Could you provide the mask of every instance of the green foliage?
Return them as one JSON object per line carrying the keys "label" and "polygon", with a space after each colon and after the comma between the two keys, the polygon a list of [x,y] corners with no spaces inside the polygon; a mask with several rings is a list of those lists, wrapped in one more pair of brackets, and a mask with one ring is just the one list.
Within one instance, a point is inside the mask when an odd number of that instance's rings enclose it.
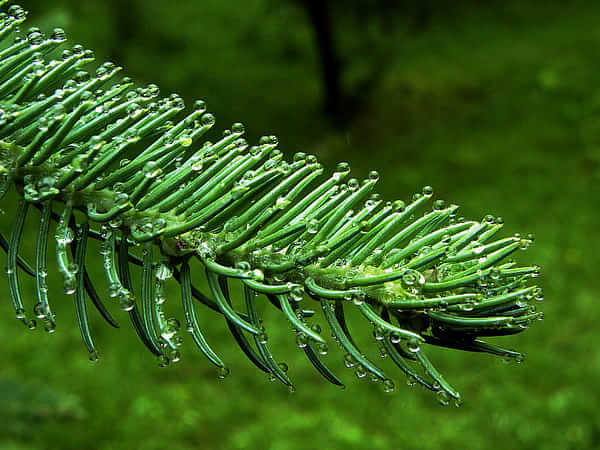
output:
{"label": "green foliage", "polygon": [[[502,219],[487,215],[480,222],[456,216],[457,206],[434,200],[431,211],[422,213],[434,194],[428,185],[409,202],[384,202],[373,190],[380,176],[374,170],[364,182],[349,177],[349,165],[341,162],[330,177],[319,180],[324,170],[314,156],[298,152],[291,162],[284,161],[275,136],[265,136],[253,147],[244,140],[244,126],[237,123],[212,142],[204,139],[216,121],[201,100],[182,118],[185,106],[177,94],[161,99],[156,85],[136,89],[128,77],[110,85],[121,69],[110,62],[100,65],[92,75],[81,68],[93,60],[93,54],[79,46],[57,53],[66,38],[59,28],[48,39],[37,29],[29,29],[25,37],[2,46],[0,65],[0,151],[4,193],[14,186],[20,197],[7,242],[9,293],[17,318],[33,330],[39,319],[49,333],[57,328],[46,281],[48,236],[55,220],[56,267],[62,275],[65,293],[73,296],[78,325],[92,362],[99,358],[89,324],[87,308],[91,304],[110,325],[117,326],[86,267],[87,241],[98,240],[110,298],[126,311],[140,340],[164,367],[180,360],[180,321],[167,315],[165,285],[171,278],[179,282],[186,329],[199,349],[225,378],[230,370],[205,339],[198,321],[199,303],[222,314],[239,346],[255,366],[294,390],[286,365],[275,360],[256,303],[268,300],[281,311],[281,318],[294,328],[298,345],[323,378],[339,386],[343,383],[322,361],[328,350],[322,329],[313,317],[322,317],[345,354],[345,365],[354,369],[357,376],[381,383],[385,391],[395,390],[392,379],[360,350],[344,318],[348,309],[355,309],[373,326],[373,336],[382,355],[388,356],[410,380],[436,392],[441,404],[460,403],[460,395],[433,366],[425,349],[439,346],[521,360],[522,354],[483,341],[480,337],[518,334],[542,316],[531,302],[542,299],[541,290],[528,282],[539,274],[538,266],[519,266],[507,256],[532,244],[533,236],[494,237],[503,227]],[[18,253],[30,204],[41,210],[33,269]],[[19,270],[35,277],[36,302],[32,319],[21,294]],[[25,11],[13,6],[3,18],[2,38],[7,42],[25,17]],[[199,259],[205,270],[211,296],[192,285],[191,258]],[[136,265],[142,267],[138,291],[131,268]],[[240,308],[233,287],[238,282],[245,308]]]}

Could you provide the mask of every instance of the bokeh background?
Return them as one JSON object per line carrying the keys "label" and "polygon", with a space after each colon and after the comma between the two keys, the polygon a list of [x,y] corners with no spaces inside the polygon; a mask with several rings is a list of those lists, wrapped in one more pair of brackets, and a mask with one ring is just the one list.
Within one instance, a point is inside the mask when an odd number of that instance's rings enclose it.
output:
{"label": "bokeh background", "polygon": [[[298,388],[294,395],[253,368],[236,346],[220,316],[207,311],[202,320],[207,336],[233,369],[225,381],[187,341],[180,364],[163,370],[138,341],[121,313],[122,329],[113,331],[92,313],[91,322],[103,359],[91,366],[81,343],[70,300],[56,283],[54,303],[60,328],[50,337],[42,331],[28,332],[14,320],[6,294],[0,311],[0,449],[424,449],[600,449],[600,354],[598,350],[600,221],[600,3],[595,1],[339,0],[324,2],[309,0],[177,0],[34,0],[21,3],[31,11],[29,26],[66,28],[71,41],[95,50],[99,60],[113,60],[141,83],[156,82],[165,94],[176,91],[188,100],[205,99],[222,129],[241,119],[254,141],[262,134],[277,134],[287,156],[299,150],[314,153],[330,168],[340,160],[350,161],[357,177],[375,168],[381,172],[379,190],[385,197],[406,199],[426,184],[434,185],[437,196],[461,205],[462,215],[479,218],[488,213],[505,217],[506,234],[535,232],[535,246],[519,255],[520,261],[542,264],[546,319],[523,334],[500,339],[503,345],[525,351],[525,364],[505,364],[493,357],[440,350],[432,352],[435,363],[466,399],[462,408],[441,407],[429,392],[407,386],[398,373],[396,393],[384,394],[380,385],[358,381],[342,364],[342,355],[332,351],[327,359],[348,385],[343,391],[324,382],[295,347],[294,337],[277,313],[265,308],[272,350],[287,363]],[[7,232],[13,206],[8,202],[1,226]],[[35,237],[36,224],[32,220],[26,232]],[[24,243],[26,252],[33,248],[33,237]],[[33,289],[27,284],[25,294],[33,299]]]}

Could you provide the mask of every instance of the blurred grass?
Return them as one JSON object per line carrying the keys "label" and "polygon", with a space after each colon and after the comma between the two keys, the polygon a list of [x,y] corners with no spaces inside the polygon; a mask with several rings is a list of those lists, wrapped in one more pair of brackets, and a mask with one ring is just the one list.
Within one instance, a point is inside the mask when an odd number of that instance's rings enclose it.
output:
{"label": "blurred grass", "polygon": [[[348,382],[345,392],[324,383],[295,348],[292,334],[276,312],[264,308],[274,353],[287,362],[298,389],[293,396],[252,367],[233,343],[221,318],[209,311],[202,319],[208,339],[230,364],[233,374],[224,382],[188,341],[183,348],[184,358],[174,369],[162,370],[138,342],[124,315],[117,313],[123,328],[112,331],[93,312],[91,324],[104,359],[96,366],[89,365],[76,328],[70,297],[54,295],[59,327],[54,335],[27,332],[13,317],[8,300],[2,304],[0,387],[0,448],[15,449],[317,449],[594,449],[600,447],[600,426],[598,422],[600,355],[596,348],[599,311],[597,271],[600,169],[600,30],[597,26],[600,4],[590,2],[542,3],[510,2],[464,11],[452,20],[436,20],[425,32],[413,34],[402,27],[390,30],[383,43],[392,49],[385,77],[355,120],[343,131],[331,129],[319,113],[319,83],[310,33],[299,10],[258,0],[237,3],[184,1],[176,7],[158,1],[128,2],[141,15],[127,42],[119,42],[115,10],[120,2],[78,2],[63,0],[45,5],[28,2],[34,21],[46,28],[62,24],[74,40],[96,50],[99,58],[111,58],[117,48],[121,63],[136,80],[160,83],[164,93],[177,90],[189,99],[204,97],[222,126],[243,119],[253,137],[276,131],[287,154],[302,150],[317,154],[328,167],[340,160],[349,160],[359,176],[376,167],[381,173],[380,192],[388,198],[406,198],[425,184],[433,184],[442,198],[460,204],[464,216],[503,215],[507,233],[534,231],[537,244],[519,258],[542,265],[546,320],[521,335],[500,339],[504,345],[521,349],[528,355],[525,364],[508,366],[490,357],[441,350],[432,352],[434,361],[466,399],[461,409],[440,408],[428,392],[407,387],[399,375],[395,394],[385,396],[380,386],[355,380],[333,348],[327,360]],[[25,246],[31,253],[37,224],[30,220]],[[2,229],[8,230],[13,205],[6,204]],[[30,284],[26,284],[24,298],[34,298]],[[62,292],[55,274],[52,292]],[[173,286],[171,304],[179,297]],[[360,71],[361,54],[354,57]]]}

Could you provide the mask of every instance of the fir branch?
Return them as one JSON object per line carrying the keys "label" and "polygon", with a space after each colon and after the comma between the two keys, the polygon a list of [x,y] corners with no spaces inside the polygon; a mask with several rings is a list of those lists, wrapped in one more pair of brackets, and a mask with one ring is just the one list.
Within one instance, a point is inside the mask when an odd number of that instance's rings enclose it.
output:
{"label": "fir branch", "polygon": [[[13,5],[0,18],[0,170],[2,194],[15,185],[19,201],[9,239],[0,236],[0,244],[8,255],[7,271],[10,297],[17,318],[33,329],[37,322],[28,318],[20,292],[19,269],[34,278],[38,302],[33,309],[49,333],[56,327],[45,282],[47,243],[52,219],[56,224],[56,266],[63,275],[66,294],[74,295],[75,314],[91,361],[99,357],[88,323],[87,296],[110,325],[117,326],[93,285],[86,269],[86,251],[89,238],[101,241],[101,258],[109,288],[107,294],[126,311],[142,343],[166,366],[179,360],[180,323],[163,312],[165,283],[172,279],[179,283],[186,328],[199,349],[225,378],[230,370],[205,339],[196,316],[200,303],[222,314],[241,349],[256,366],[293,389],[286,367],[272,355],[255,303],[263,296],[282,312],[281,319],[296,329],[296,342],[319,373],[334,385],[343,384],[321,359],[328,349],[320,325],[308,322],[316,305],[345,354],[345,362],[361,379],[369,373],[374,381],[381,381],[385,391],[394,391],[394,382],[361,351],[346,323],[344,310],[356,307],[373,328],[380,349],[414,382],[436,392],[442,405],[461,397],[432,364],[425,352],[431,345],[521,359],[522,354],[484,342],[479,337],[519,333],[542,316],[531,302],[542,297],[541,289],[528,283],[540,273],[536,266],[519,267],[506,257],[532,244],[533,236],[515,236],[493,240],[503,222],[488,215],[481,222],[457,217],[457,206],[434,200],[432,212],[422,212],[434,193],[428,185],[409,202],[384,202],[373,192],[379,176],[374,170],[365,181],[349,178],[349,165],[341,162],[330,177],[320,181],[325,170],[314,156],[298,152],[290,163],[283,159],[275,136],[265,136],[253,147],[244,140],[244,125],[236,123],[214,142],[204,139],[216,121],[201,100],[184,117],[185,105],[177,94],[161,99],[156,85],[136,89],[129,78],[113,81],[122,68],[106,62],[92,74],[81,69],[93,59],[91,52],[78,45],[57,53],[67,38],[59,28],[49,37],[32,27],[23,38],[17,29],[27,15],[22,8]],[[35,270],[19,254],[19,244],[30,203],[42,210],[37,240]],[[204,294],[191,283],[190,260],[193,256],[205,266],[211,296]],[[229,280],[243,282],[245,311],[235,309],[230,297]],[[142,289],[133,288],[129,265],[142,266]],[[141,259],[130,251],[131,245],[144,248]]]}

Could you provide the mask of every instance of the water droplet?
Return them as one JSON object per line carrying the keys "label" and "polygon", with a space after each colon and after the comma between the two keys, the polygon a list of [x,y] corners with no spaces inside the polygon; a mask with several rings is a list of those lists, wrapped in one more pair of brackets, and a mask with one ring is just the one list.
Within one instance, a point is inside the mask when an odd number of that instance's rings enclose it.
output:
{"label": "water droplet", "polygon": [[409,339],[407,343],[407,348],[410,352],[415,353],[419,352],[420,350],[420,345],[418,340],[414,338],[410,339]]}
{"label": "water droplet", "polygon": [[201,116],[200,120],[202,125],[205,126],[210,126],[214,125],[216,120],[214,115],[210,113],[205,113]]}
{"label": "water droplet", "polygon": [[44,320],[44,330],[49,334],[51,334],[55,332],[56,328],[56,324],[53,320],[49,319],[45,319],[47,320]]}
{"label": "water droplet", "polygon": [[34,305],[34,314],[38,319],[42,319],[47,317],[48,313],[47,306],[43,303],[39,302]]}
{"label": "water droplet", "polygon": [[327,355],[328,351],[328,345],[325,343],[318,342],[316,345],[317,350],[320,355]]}
{"label": "water droplet", "polygon": [[360,186],[360,185],[359,181],[355,178],[351,178],[347,183],[348,189],[352,192],[354,192],[358,190]]}
{"label": "water droplet", "polygon": [[412,286],[421,285],[425,283],[425,279],[423,275],[419,272],[411,269],[407,269],[405,273],[403,274],[401,279],[403,283],[407,286],[412,287]]}
{"label": "water droplet", "polygon": [[281,196],[277,198],[277,199],[274,206],[277,209],[285,209],[291,202],[288,198],[284,196]]}
{"label": "water droplet", "polygon": [[170,360],[172,363],[176,363],[180,361],[181,359],[181,355],[179,351],[180,350],[173,350],[171,351],[170,351],[168,356]]}
{"label": "water droplet", "polygon": [[544,300],[543,290],[540,288],[535,288],[533,292],[533,295],[536,301],[540,301],[540,302]]}
{"label": "water droplet", "polygon": [[76,281],[74,276],[71,276],[73,277],[66,278],[63,285],[64,287],[64,291],[66,295],[72,295],[75,293],[76,289]]}
{"label": "water droplet", "polygon": [[51,112],[55,120],[62,120],[65,116],[66,112],[66,108],[65,107],[62,103],[58,103],[53,107]]}
{"label": "water droplet", "polygon": [[164,368],[165,368],[169,366],[170,360],[168,356],[164,354],[162,354],[157,358],[158,360],[159,367]]}
{"label": "water droplet", "polygon": [[116,206],[123,206],[127,204],[129,200],[129,198],[128,194],[121,192],[117,193],[114,197],[114,202]]}
{"label": "water droplet", "polygon": [[422,194],[426,197],[428,197],[428,198],[432,196],[434,192],[433,187],[429,186],[425,186],[422,190]]}
{"label": "water droplet", "polygon": [[318,232],[319,226],[319,222],[317,219],[313,219],[309,221],[307,225],[306,230],[309,234],[315,234]]}
{"label": "water droplet", "polygon": [[392,203],[392,210],[395,212],[402,212],[406,209],[406,205],[404,201],[400,200],[397,200]]}
{"label": "water droplet", "polygon": [[205,101],[201,100],[196,100],[193,106],[195,111],[199,113],[205,112],[207,108],[206,103]]}
{"label": "water droplet", "polygon": [[356,377],[359,379],[363,379],[366,377],[367,373],[367,372],[363,366],[361,365],[360,365],[356,368],[355,373]]}
{"label": "water droplet", "polygon": [[259,333],[257,337],[259,342],[262,344],[266,344],[268,340],[266,333]]}
{"label": "water droplet", "polygon": [[17,5],[11,5],[8,9],[8,15],[16,20],[24,20],[26,17],[26,12],[21,6]]}
{"label": "water droplet", "polygon": [[240,134],[245,132],[245,127],[242,123],[236,122],[238,123],[234,123],[231,128],[232,132]]}
{"label": "water droplet", "polygon": [[169,280],[167,279],[171,278],[173,273],[171,268],[166,264],[161,263],[156,270],[155,276],[157,280],[164,281]]}
{"label": "water droplet", "polygon": [[228,367],[222,366],[224,367],[219,367],[217,371],[217,377],[220,379],[224,379],[228,377],[230,373],[230,369]]}
{"label": "water droplet", "polygon": [[50,37],[50,39],[56,42],[62,42],[66,40],[67,39],[65,31],[61,28],[55,28],[52,33]]}
{"label": "water droplet", "polygon": [[308,338],[306,334],[304,333],[300,332],[296,334],[296,343],[299,348],[305,348],[308,344]]}
{"label": "water droplet", "polygon": [[449,404],[449,397],[446,391],[442,390],[439,390],[437,394],[437,399],[439,403],[443,406],[448,406]]}
{"label": "water droplet", "polygon": [[469,312],[473,310],[474,308],[474,304],[471,302],[466,302],[461,304],[460,303],[459,307],[461,311]]}
{"label": "water droplet", "polygon": [[33,46],[37,46],[43,43],[44,41],[44,36],[38,31],[34,31],[27,34],[27,39],[30,45]]}
{"label": "water droplet", "polygon": [[376,326],[373,331],[373,335],[376,341],[380,341],[384,340],[385,336],[385,330],[380,326]]}
{"label": "water droplet", "polygon": [[157,163],[154,161],[149,161],[144,165],[143,172],[146,178],[154,178],[158,176],[161,172],[161,170]]}
{"label": "water droplet", "polygon": [[122,310],[127,311],[127,312],[132,310],[135,306],[135,302],[127,290],[123,289],[122,289],[119,294],[119,304]]}
{"label": "water droplet", "polygon": [[344,363],[347,368],[352,368],[356,366],[357,364],[356,360],[348,353],[344,355]]}
{"label": "water droplet", "polygon": [[95,363],[97,363],[99,359],[99,356],[97,352],[95,351],[93,351],[89,353],[88,357],[90,362]]}
{"label": "water droplet", "polygon": [[290,290],[290,297],[293,301],[298,302],[302,300],[304,296],[304,291],[302,287],[298,285],[293,285]]}
{"label": "water droplet", "polygon": [[439,211],[444,209],[445,207],[445,201],[440,199],[438,200],[436,200],[433,204],[433,210],[435,211]]}
{"label": "water droplet", "polygon": [[264,279],[264,273],[262,270],[258,269],[254,269],[251,271],[251,275],[254,281],[263,281]]}
{"label": "water droplet", "polygon": [[387,393],[390,393],[394,391],[395,390],[395,386],[394,382],[390,379],[384,379],[382,384],[383,384],[384,391]]}

